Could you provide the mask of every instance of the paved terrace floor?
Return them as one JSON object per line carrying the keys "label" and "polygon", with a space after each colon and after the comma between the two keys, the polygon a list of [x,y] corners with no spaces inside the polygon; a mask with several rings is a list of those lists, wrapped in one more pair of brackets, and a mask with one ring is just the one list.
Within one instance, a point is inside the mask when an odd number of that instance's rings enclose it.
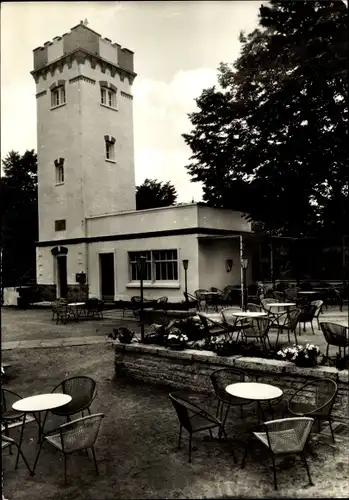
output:
{"label": "paved terrace floor", "polygon": [[[105,342],[105,336],[115,328],[122,326],[128,326],[138,332],[140,328],[135,321],[131,311],[127,311],[124,316],[121,310],[114,309],[105,311],[103,320],[82,320],[78,322],[71,321],[66,324],[56,324],[56,321],[52,321],[52,311],[47,308],[32,308],[24,310],[10,307],[1,307],[1,323],[2,327],[1,350],[7,350],[19,348],[52,347],[75,345],[97,344]],[[305,331],[298,339],[299,343],[312,343],[320,347],[321,352],[325,353],[327,344],[322,333],[317,327],[317,321],[313,320],[315,335],[313,335],[309,323]],[[329,307],[320,317],[320,321],[328,321],[348,326],[348,311],[346,306],[341,313],[338,307]],[[279,340],[281,344],[289,342],[286,334],[280,336]],[[276,339],[276,334],[274,330],[269,334],[272,345]],[[329,355],[333,355],[339,350],[331,346]],[[291,344],[294,344],[294,337],[291,333]]]}
{"label": "paved terrace floor", "polygon": [[[334,446],[326,435],[319,436],[307,458],[314,485],[309,486],[304,466],[298,457],[279,457],[277,461],[279,492],[274,492],[270,457],[262,447],[255,447],[248,457],[245,470],[240,468],[245,442],[249,434],[247,426],[256,425],[256,416],[250,410],[244,409],[244,419],[241,419],[239,410],[232,410],[227,422],[228,443],[210,439],[207,431],[193,435],[193,463],[188,465],[188,437],[183,431],[183,449],[177,450],[179,423],[168,396],[169,389],[147,384],[133,383],[127,380],[114,378],[114,351],[108,345],[101,345],[73,346],[69,348],[17,349],[6,352],[9,361],[18,365],[9,383],[12,390],[24,395],[50,392],[64,378],[78,374],[91,376],[97,381],[97,395],[91,407],[92,413],[103,412],[105,416],[96,446],[96,454],[99,465],[99,476],[95,475],[92,459],[81,452],[68,457],[68,486],[64,486],[64,468],[62,454],[48,445],[44,445],[34,478],[30,476],[21,460],[18,469],[14,470],[15,455],[10,456],[7,449],[3,452],[4,494],[10,500],[101,500],[124,499],[235,498],[345,498],[349,497],[348,445],[348,432],[335,429],[336,442]],[[25,428],[23,450],[30,464],[33,465],[37,451],[37,428],[34,421]],[[194,395],[202,406],[214,412],[217,400]],[[51,429],[62,422],[54,422],[51,413],[47,422]],[[11,432],[12,437],[18,441],[20,432],[19,427]],[[239,461],[236,465],[232,458],[233,448]],[[25,311],[16,311],[21,317]],[[28,330],[32,329],[28,321]]]}

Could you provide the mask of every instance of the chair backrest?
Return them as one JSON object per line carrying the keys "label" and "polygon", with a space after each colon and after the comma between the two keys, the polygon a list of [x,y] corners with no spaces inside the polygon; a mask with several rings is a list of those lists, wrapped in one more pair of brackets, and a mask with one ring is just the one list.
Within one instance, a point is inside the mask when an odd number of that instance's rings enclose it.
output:
{"label": "chair backrest", "polygon": [[264,422],[264,424],[266,431],[269,448],[275,453],[286,452],[302,452],[309,437],[314,420],[313,418],[305,417],[295,417],[293,418],[287,418]]}
{"label": "chair backrest", "polygon": [[84,449],[91,448],[94,444],[97,438],[101,426],[101,422],[104,417],[103,412],[80,418],[59,426],[63,451],[67,453]]}
{"label": "chair backrest", "polygon": [[295,300],[297,297],[298,293],[298,289],[296,288],[289,288],[284,291],[284,293],[286,298],[290,300]]}
{"label": "chair backrest", "polygon": [[[6,412],[12,410],[12,405],[17,401],[23,397],[9,389],[1,388],[1,408],[0,419],[1,417],[2,419]],[[20,416],[20,412],[18,412],[19,414]]]}
{"label": "chair backrest", "polygon": [[305,384],[297,391],[294,394],[289,401],[291,409],[293,401],[301,401],[306,398],[307,403],[312,405],[313,409],[311,411],[327,416],[330,415],[338,391],[338,387],[335,381],[329,378],[317,379],[311,380]]}
{"label": "chair backrest", "polygon": [[[251,325],[252,332],[249,333],[259,334],[258,335],[258,337],[263,337],[267,335],[269,331],[271,323],[271,319],[269,318],[264,317],[262,318],[253,318],[250,323]],[[247,330],[247,337],[249,332]]]}
{"label": "chair backrest", "polygon": [[174,407],[177,414],[179,420],[181,424],[187,431],[191,433],[192,431],[192,427],[190,419],[189,410],[190,405],[188,405],[188,402],[175,395],[171,393],[170,392],[169,397]]}
{"label": "chair backrest", "polygon": [[317,307],[316,305],[309,303],[301,307],[301,314],[299,320],[302,321],[312,321],[312,320],[315,316],[315,314]]}
{"label": "chair backrest", "polygon": [[349,345],[349,331],[348,327],[329,322],[320,322],[320,327],[326,340],[328,344],[339,346],[343,346],[344,347]]}
{"label": "chair backrest", "polygon": [[247,305],[247,309],[251,312],[261,312],[262,310],[262,306],[252,303],[248,303]]}
{"label": "chair backrest", "polygon": [[205,299],[205,295],[201,294],[204,292],[208,292],[208,290],[204,289],[199,289],[195,291],[194,294],[198,300],[203,300]]}
{"label": "chair backrest", "polygon": [[166,303],[168,302],[168,298],[167,296],[163,296],[159,298],[156,301],[156,303]]}
{"label": "chair backrest", "polygon": [[62,409],[65,413],[70,414],[78,413],[89,406],[96,396],[96,382],[92,378],[85,376],[76,376],[64,380],[54,388],[52,392],[61,392],[70,395],[73,399],[67,404],[57,410],[57,414]]}
{"label": "chair backrest", "polygon": [[312,301],[311,304],[312,305],[316,306],[316,309],[314,315],[315,318],[318,318],[320,314],[323,304],[323,300],[314,300],[316,301]]}
{"label": "chair backrest", "polygon": [[283,301],[285,297],[284,293],[280,291],[274,291],[274,296],[277,301]]}
{"label": "chair backrest", "polygon": [[265,298],[261,300],[261,305],[264,310],[268,312],[270,312],[271,308],[268,304],[277,302],[276,299],[272,298]]}
{"label": "chair backrest", "polygon": [[228,395],[225,389],[229,384],[240,382],[247,382],[252,380],[244,371],[234,368],[224,368],[215,371],[211,373],[210,378],[216,395],[219,399],[224,400],[228,400]]}
{"label": "chair backrest", "polygon": [[292,330],[293,330],[296,328],[300,314],[301,314],[301,312],[299,308],[293,308],[288,310],[288,319],[285,324],[287,326]]}
{"label": "chair backrest", "polygon": [[134,306],[136,304],[138,305],[141,301],[141,297],[139,296],[134,296],[132,297],[131,298],[131,302]]}

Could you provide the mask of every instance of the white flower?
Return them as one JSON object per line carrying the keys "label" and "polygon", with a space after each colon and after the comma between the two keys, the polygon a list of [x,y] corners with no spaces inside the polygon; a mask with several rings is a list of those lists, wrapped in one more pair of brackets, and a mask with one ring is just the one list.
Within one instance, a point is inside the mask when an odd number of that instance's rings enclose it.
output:
{"label": "white flower", "polygon": [[309,358],[309,355],[307,354],[305,354],[305,358]]}
{"label": "white flower", "polygon": [[168,337],[169,341],[171,339],[177,339],[177,335],[173,334],[169,334]]}

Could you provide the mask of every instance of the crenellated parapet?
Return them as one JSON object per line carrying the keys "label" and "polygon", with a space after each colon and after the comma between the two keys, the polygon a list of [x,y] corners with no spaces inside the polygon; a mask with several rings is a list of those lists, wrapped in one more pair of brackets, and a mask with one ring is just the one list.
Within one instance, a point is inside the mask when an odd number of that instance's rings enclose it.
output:
{"label": "crenellated parapet", "polygon": [[101,37],[101,35],[89,28],[81,21],[78,25],[72,28],[70,32],[56,37],[51,41],[45,42],[43,46],[37,48],[33,50],[34,62],[34,70],[31,72],[37,84],[41,76],[45,81],[48,74],[54,75],[57,69],[62,73],[65,66],[70,69],[75,61],[79,64],[83,64],[88,60],[93,70],[98,65],[102,73],[109,71],[112,77],[119,73],[121,82],[127,78],[131,86],[136,75],[134,71],[134,53],[128,49],[122,47],[117,43],[113,43],[110,39]]}

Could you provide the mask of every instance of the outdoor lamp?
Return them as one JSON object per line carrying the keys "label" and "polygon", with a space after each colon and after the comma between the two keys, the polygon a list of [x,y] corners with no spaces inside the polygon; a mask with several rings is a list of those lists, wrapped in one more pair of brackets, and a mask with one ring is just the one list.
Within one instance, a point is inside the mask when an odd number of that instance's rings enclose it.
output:
{"label": "outdoor lamp", "polygon": [[233,263],[233,259],[226,259],[225,263],[226,265],[226,271],[229,272],[232,270]]}
{"label": "outdoor lamp", "polygon": [[184,270],[187,270],[188,269],[188,265],[189,261],[188,259],[184,259],[183,261],[182,259],[182,262]]}
{"label": "outdoor lamp", "polygon": [[139,274],[143,274],[145,268],[145,264],[146,258],[145,256],[141,256],[137,259],[137,263],[138,271],[141,273]]}
{"label": "outdoor lamp", "polygon": [[241,259],[241,265],[242,269],[247,269],[248,265],[248,259]]}

